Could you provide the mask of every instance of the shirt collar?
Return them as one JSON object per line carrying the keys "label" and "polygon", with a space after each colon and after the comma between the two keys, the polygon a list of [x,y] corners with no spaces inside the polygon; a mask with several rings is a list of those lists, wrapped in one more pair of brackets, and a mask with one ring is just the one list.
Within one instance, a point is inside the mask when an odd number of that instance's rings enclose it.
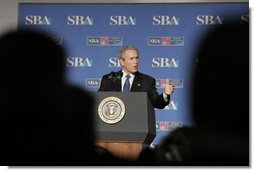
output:
{"label": "shirt collar", "polygon": [[[125,78],[127,76],[125,75],[129,75],[122,69],[123,74],[122,78]],[[134,78],[135,75],[131,73],[129,74],[131,78]]]}

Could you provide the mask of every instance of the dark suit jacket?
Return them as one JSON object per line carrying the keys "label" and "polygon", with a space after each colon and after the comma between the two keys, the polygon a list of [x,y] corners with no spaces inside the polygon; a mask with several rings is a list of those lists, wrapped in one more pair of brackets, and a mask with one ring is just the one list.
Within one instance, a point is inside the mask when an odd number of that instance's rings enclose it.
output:
{"label": "dark suit jacket", "polygon": [[[163,97],[163,94],[159,94],[157,91],[156,87],[156,83],[155,79],[150,76],[144,74],[136,71],[135,76],[133,83],[131,87],[131,92],[147,92],[151,102],[155,108],[163,109],[165,106],[169,104],[170,96],[168,96],[168,100],[166,103]],[[121,91],[121,78],[123,74],[122,71],[117,71],[119,72],[112,72],[103,76],[102,78],[100,87],[98,91]]]}

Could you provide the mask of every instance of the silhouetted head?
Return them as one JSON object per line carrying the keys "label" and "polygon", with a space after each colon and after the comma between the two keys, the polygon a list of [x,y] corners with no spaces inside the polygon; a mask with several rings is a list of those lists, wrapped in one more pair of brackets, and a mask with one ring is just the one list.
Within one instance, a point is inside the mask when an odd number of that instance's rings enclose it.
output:
{"label": "silhouetted head", "polygon": [[67,85],[64,80],[64,53],[61,47],[51,38],[47,35],[38,32],[25,30],[20,30],[7,33],[0,38],[0,56],[2,63],[0,74],[1,74],[0,94],[0,134],[3,138],[0,142],[1,155],[0,156],[0,164],[5,165],[70,165],[83,163],[93,156],[94,135],[93,124],[93,100],[92,96],[78,88]]}
{"label": "silhouetted head", "polygon": [[194,76],[193,105],[194,119],[198,127],[213,129],[218,129],[222,131],[228,131],[236,133],[239,132],[243,132],[248,134],[249,122],[249,26],[245,24],[225,24],[215,29],[205,37],[200,44],[197,56],[197,62]]}
{"label": "silhouetted head", "polygon": [[[11,105],[10,104],[22,106],[29,105],[29,103],[36,103],[36,101],[43,101],[42,99],[47,100],[61,89],[64,81],[64,53],[62,48],[48,35],[40,32],[29,30],[21,30],[17,31],[11,31],[5,34],[0,37],[0,57],[2,64],[0,68],[1,85],[0,86],[1,96],[0,100],[3,106],[5,104]],[[18,110],[17,107],[9,107],[13,110]]]}
{"label": "silhouetted head", "polygon": [[37,85],[51,84],[53,85],[57,83],[62,82],[64,78],[64,53],[62,48],[56,44],[54,40],[47,35],[39,32],[28,30],[20,30],[18,31],[14,31],[4,34],[0,39],[0,51],[1,49],[0,57],[3,65],[1,67],[1,77],[5,81],[10,82],[16,85],[23,86],[21,85],[28,86],[33,84],[33,87]]}

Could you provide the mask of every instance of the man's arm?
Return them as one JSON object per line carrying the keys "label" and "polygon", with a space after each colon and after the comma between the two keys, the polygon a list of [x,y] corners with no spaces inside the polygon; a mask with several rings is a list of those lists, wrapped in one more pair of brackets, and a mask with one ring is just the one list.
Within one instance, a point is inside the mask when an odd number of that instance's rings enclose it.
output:
{"label": "man's arm", "polygon": [[100,86],[98,90],[99,91],[107,91],[107,88],[106,90],[107,86],[106,87],[107,83],[105,82],[108,82],[106,75],[105,74],[102,78],[101,83],[100,81]]}
{"label": "man's arm", "polygon": [[162,109],[169,104],[170,99],[170,95],[166,95],[166,99],[167,98],[165,101],[163,93],[161,94],[160,95],[157,91],[155,78],[154,80],[153,78],[151,83],[150,81],[148,95],[150,99],[152,104],[153,104],[154,108]]}

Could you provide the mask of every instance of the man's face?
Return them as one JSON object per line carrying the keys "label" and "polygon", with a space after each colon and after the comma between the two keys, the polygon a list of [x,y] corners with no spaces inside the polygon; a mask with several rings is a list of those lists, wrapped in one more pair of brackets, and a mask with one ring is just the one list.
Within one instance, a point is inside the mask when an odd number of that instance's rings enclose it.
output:
{"label": "man's face", "polygon": [[138,53],[134,50],[126,50],[125,55],[125,59],[120,59],[120,62],[123,68],[126,73],[133,73],[133,74],[138,71],[139,62],[139,58]]}

